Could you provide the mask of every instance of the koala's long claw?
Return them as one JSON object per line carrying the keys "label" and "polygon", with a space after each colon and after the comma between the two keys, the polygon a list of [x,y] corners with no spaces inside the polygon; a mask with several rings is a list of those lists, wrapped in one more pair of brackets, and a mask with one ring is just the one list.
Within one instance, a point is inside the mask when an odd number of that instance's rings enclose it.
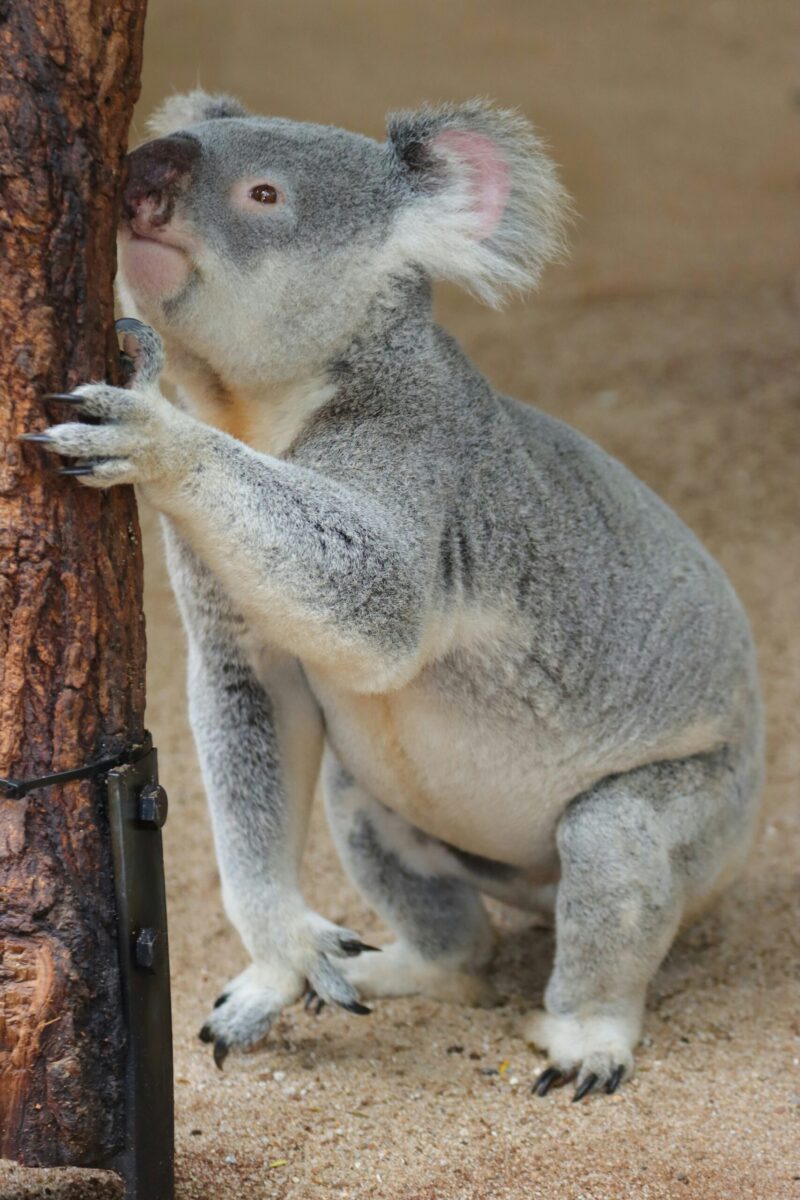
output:
{"label": "koala's long claw", "polygon": [[217,1039],[214,1044],[213,1053],[213,1057],[215,1064],[219,1070],[223,1069],[224,1062],[229,1052],[229,1044],[223,1039]]}
{"label": "koala's long claw", "polygon": [[351,957],[356,956],[363,952],[380,952],[381,948],[370,945],[356,939],[345,939],[340,942],[341,948],[347,956]]}
{"label": "koala's long claw", "polygon": [[620,1065],[615,1068],[605,1087],[606,1094],[613,1094],[617,1089],[623,1078],[625,1070],[624,1066]]}
{"label": "koala's long claw", "polygon": [[116,321],[115,328],[118,335],[123,335],[125,340],[123,346],[125,354],[132,360],[135,382],[140,385],[154,382],[163,370],[165,357],[162,339],[153,328],[136,319],[125,317]]}
{"label": "koala's long claw", "polygon": [[370,1015],[372,1010],[368,1007],[357,1001],[349,1001],[337,1000],[336,1002],[339,1006],[356,1015]]}
{"label": "koala's long claw", "polygon": [[62,476],[88,476],[93,474],[95,469],[94,465],[87,465],[83,465],[68,467],[63,467],[59,469],[58,474]]}
{"label": "koala's long claw", "polygon": [[228,993],[223,993],[218,996],[214,1002],[213,1007],[216,1009],[220,1007],[228,998]]}
{"label": "koala's long claw", "polygon": [[132,333],[138,336],[141,333],[145,333],[153,328],[136,318],[124,317],[115,321],[115,328],[118,334],[125,333]]}
{"label": "koala's long claw", "polygon": [[215,1040],[208,1024],[204,1024],[201,1028],[198,1034],[198,1039],[207,1044]]}
{"label": "koala's long claw", "polygon": [[22,442],[46,444],[52,442],[53,438],[48,433],[27,433],[18,436],[17,440]]}
{"label": "koala's long claw", "polygon": [[582,1083],[577,1087],[572,1099],[573,1103],[579,1102],[593,1089],[598,1080],[598,1076],[593,1073],[589,1073],[584,1079]]}
{"label": "koala's long claw", "polygon": [[79,394],[68,392],[57,392],[53,393],[46,393],[41,397],[45,400],[53,400],[65,403],[69,403],[79,405],[84,402],[84,397]]}
{"label": "koala's long claw", "polygon": [[551,1066],[544,1070],[533,1084],[532,1090],[537,1096],[542,1097],[546,1096],[551,1087],[558,1082],[563,1080],[563,1073],[557,1068]]}

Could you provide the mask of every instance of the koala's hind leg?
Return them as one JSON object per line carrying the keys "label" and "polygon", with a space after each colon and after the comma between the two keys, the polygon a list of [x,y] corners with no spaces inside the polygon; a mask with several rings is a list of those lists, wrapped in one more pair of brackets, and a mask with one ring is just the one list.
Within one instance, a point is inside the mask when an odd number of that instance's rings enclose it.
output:
{"label": "koala's hind leg", "polygon": [[379,954],[364,955],[345,964],[346,975],[363,997],[398,996],[418,993],[460,1003],[490,1005],[498,999],[484,973],[493,953],[493,935],[478,891],[458,875],[448,850],[375,801],[339,765],[329,748],[324,757],[323,778],[327,816],[337,849],[346,871],[370,905],[396,934],[398,939]]}
{"label": "koala's hind leg", "polygon": [[545,995],[545,1011],[530,1017],[526,1032],[529,1040],[548,1053],[550,1064],[533,1087],[542,1096],[556,1083],[576,1076],[576,1099],[599,1086],[611,1092],[632,1069],[634,1048],[640,1036],[646,989],[686,915],[699,907],[741,862],[750,839],[759,772],[757,755],[743,756],[729,747],[687,760],[654,764],[605,780],[571,803],[562,817],[557,837],[562,873],[556,904],[556,957]]}

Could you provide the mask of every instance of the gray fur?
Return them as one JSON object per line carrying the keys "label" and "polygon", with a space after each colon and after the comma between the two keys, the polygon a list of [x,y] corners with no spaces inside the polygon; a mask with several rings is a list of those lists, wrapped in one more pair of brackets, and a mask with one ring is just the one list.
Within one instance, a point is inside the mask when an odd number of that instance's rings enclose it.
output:
{"label": "gray fur", "polygon": [[[762,748],[755,658],[746,616],[722,571],[681,521],[622,465],[564,424],[495,392],[432,318],[430,277],[450,274],[490,299],[531,279],[560,248],[563,195],[541,147],[519,117],[476,103],[398,116],[385,145],[340,130],[247,116],[230,101],[196,95],[172,100],[154,126],[168,141],[136,161],[143,189],[180,129],[181,176],[144,215],[189,239],[188,262],[164,294],[132,281],[123,230],[121,293],[127,307],[160,330],[181,397],[178,409],[166,402],[142,365],[128,392],[94,384],[77,390],[103,424],[56,426],[49,449],[95,462],[88,486],[136,481],[165,516],[171,572],[190,642],[190,712],[209,793],[226,904],[254,962],[228,989],[203,1031],[218,1047],[254,1045],[306,985],[357,1012],[356,997],[414,990],[484,1003],[490,940],[480,892],[535,906],[556,883],[557,955],[545,1006],[528,1031],[560,1071],[613,1086],[617,1067],[630,1071],[647,985],[678,927],[727,881],[747,850],[757,809]],[[324,740],[326,803],[337,844],[353,880],[399,936],[383,954],[353,956],[355,936],[307,910],[296,874]],[[239,181],[255,178],[278,186],[282,201],[264,212],[233,200]],[[244,441],[224,431],[235,412],[255,431]]]}

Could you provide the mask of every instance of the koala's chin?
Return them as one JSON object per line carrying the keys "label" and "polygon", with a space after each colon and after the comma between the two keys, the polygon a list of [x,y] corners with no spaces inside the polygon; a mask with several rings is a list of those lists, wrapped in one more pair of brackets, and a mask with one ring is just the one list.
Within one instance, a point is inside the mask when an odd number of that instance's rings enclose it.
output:
{"label": "koala's chin", "polygon": [[190,271],[190,264],[185,252],[175,245],[158,238],[139,236],[129,231],[120,231],[118,247],[120,272],[125,284],[134,297],[162,301],[176,296],[186,285]]}

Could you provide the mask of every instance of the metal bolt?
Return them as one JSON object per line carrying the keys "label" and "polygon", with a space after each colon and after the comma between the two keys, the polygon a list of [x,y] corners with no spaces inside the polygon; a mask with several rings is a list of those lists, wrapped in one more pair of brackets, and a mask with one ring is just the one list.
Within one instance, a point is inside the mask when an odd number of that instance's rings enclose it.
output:
{"label": "metal bolt", "polygon": [[157,953],[158,933],[155,929],[147,927],[140,930],[136,936],[134,947],[134,955],[135,963],[139,968],[155,972],[157,963]]}
{"label": "metal bolt", "polygon": [[137,803],[137,819],[139,823],[153,829],[161,828],[167,819],[168,807],[168,798],[165,790],[160,784],[148,784],[140,791]]}

